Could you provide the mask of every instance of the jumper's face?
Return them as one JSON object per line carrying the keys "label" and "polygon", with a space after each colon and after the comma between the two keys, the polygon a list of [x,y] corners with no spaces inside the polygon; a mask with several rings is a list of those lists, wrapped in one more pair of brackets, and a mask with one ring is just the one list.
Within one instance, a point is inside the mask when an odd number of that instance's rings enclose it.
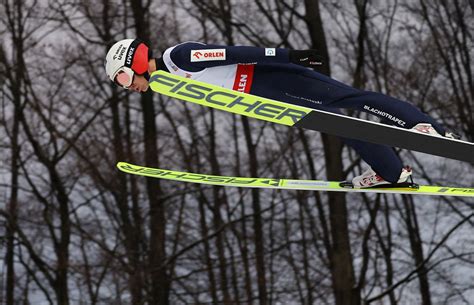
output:
{"label": "jumper's face", "polygon": [[137,92],[144,92],[148,90],[149,84],[145,77],[140,75],[135,75],[131,86],[127,89],[132,90],[133,90]]}
{"label": "jumper's face", "polygon": [[149,85],[147,80],[144,76],[138,75],[131,69],[126,67],[122,67],[117,73],[114,79],[115,83],[123,88],[139,92],[143,92],[147,91]]}

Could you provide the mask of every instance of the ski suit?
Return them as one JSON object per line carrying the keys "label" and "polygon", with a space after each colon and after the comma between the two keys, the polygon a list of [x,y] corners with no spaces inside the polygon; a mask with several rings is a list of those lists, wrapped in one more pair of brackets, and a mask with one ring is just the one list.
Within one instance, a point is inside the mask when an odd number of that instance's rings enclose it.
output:
{"label": "ski suit", "polygon": [[[446,133],[442,126],[411,104],[380,93],[356,89],[315,71],[290,62],[288,49],[263,48],[244,46],[225,46],[205,44],[194,42],[185,42],[165,50],[162,57],[157,60],[157,69],[162,69],[174,74],[267,98],[311,108],[323,110],[335,113],[341,113],[339,109],[344,108],[353,109],[367,112],[382,118],[385,123],[391,124],[404,128],[411,128],[419,123],[430,123],[441,134]],[[403,167],[402,162],[395,152],[392,147],[370,143],[352,139],[343,138],[344,142],[357,151],[363,160],[371,166],[374,171],[387,181],[394,183],[398,180]]]}

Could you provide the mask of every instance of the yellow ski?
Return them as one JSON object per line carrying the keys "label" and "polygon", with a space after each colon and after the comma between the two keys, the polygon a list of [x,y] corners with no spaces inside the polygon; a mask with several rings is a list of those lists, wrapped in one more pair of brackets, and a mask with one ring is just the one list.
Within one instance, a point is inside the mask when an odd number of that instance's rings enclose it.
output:
{"label": "yellow ski", "polygon": [[116,167],[123,172],[136,175],[176,181],[212,185],[235,187],[276,189],[299,190],[322,191],[354,192],[375,193],[417,194],[422,195],[453,196],[474,197],[474,188],[463,188],[436,186],[419,186],[415,184],[408,184],[402,187],[386,187],[358,189],[350,188],[342,186],[342,182],[333,181],[313,180],[282,179],[221,176],[193,173],[163,169],[145,167],[124,162],[119,162]]}
{"label": "yellow ski", "polygon": [[273,123],[319,131],[341,137],[356,139],[373,143],[408,149],[458,160],[474,164],[474,143],[443,137],[429,135],[398,127],[310,108],[303,107],[287,103],[240,92],[161,71],[154,71],[150,78],[150,88],[155,92],[188,102],[266,121]]}

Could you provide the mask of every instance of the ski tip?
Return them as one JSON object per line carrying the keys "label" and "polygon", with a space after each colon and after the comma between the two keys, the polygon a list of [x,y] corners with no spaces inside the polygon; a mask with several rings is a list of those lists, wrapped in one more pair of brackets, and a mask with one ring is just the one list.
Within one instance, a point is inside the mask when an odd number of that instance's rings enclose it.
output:
{"label": "ski tip", "polygon": [[116,168],[122,171],[124,171],[124,169],[130,169],[131,166],[132,168],[132,164],[131,164],[127,162],[119,161],[118,163],[117,161]]}

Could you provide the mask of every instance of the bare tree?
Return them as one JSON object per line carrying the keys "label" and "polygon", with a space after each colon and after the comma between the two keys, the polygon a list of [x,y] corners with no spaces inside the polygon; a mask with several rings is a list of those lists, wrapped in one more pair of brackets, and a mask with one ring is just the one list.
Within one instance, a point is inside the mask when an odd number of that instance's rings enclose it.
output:
{"label": "bare tree", "polygon": [[[318,70],[362,89],[381,91],[413,102],[426,112],[470,138],[472,98],[471,72],[472,14],[467,1],[358,1],[343,2],[306,0],[241,0],[92,1],[84,0],[43,2],[26,0],[0,2],[0,78],[3,82],[0,118],[0,192],[6,204],[0,207],[0,251],[6,275],[4,285],[0,282],[0,300],[4,295],[6,303],[93,304],[305,304],[420,303],[468,303],[473,286],[458,276],[473,269],[474,254],[468,246],[472,241],[472,202],[468,199],[435,198],[393,195],[326,194],[321,192],[254,190],[162,181],[123,174],[115,168],[117,161],[128,161],[143,165],[210,174],[342,180],[361,171],[362,160],[333,137],[253,120],[189,104],[148,92],[140,95],[122,90],[108,80],[103,70],[103,59],[109,47],[118,39],[139,37],[147,42],[155,53],[185,40],[220,44],[266,46],[299,49],[316,48],[326,55],[328,64]],[[424,155],[397,150],[401,157],[413,164],[417,175],[425,183],[471,185],[472,175],[469,165],[431,159]],[[349,114],[374,119],[363,114]]]}

